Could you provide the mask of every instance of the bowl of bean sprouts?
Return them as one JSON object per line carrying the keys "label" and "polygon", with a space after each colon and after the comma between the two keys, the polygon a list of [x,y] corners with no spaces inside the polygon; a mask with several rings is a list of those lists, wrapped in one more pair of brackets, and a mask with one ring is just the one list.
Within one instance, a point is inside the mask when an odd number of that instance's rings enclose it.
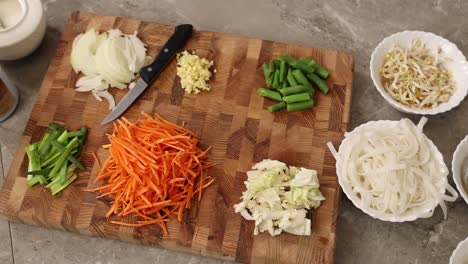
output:
{"label": "bowl of bean sprouts", "polygon": [[372,54],[370,64],[371,77],[377,90],[391,106],[402,112],[425,115],[434,115],[448,111],[458,106],[468,93],[468,62],[463,54],[456,45],[444,38],[429,32],[415,31],[404,31],[392,35],[384,39],[376,48]]}

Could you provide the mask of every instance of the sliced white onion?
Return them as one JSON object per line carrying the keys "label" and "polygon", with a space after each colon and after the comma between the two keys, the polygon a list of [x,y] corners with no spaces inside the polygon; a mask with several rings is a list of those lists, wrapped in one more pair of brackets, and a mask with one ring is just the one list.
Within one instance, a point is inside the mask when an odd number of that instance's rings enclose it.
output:
{"label": "sliced white onion", "polygon": [[136,36],[136,31],[135,34],[130,36],[129,37],[130,40],[132,44],[132,48],[135,52],[135,57],[136,61],[135,62],[135,66],[133,70],[135,73],[139,71],[142,67],[146,65],[146,50],[145,46],[141,40]]}
{"label": "sliced white onion", "polygon": [[92,92],[92,94],[97,101],[102,102],[103,101],[97,93],[99,93],[95,90],[90,91]]}
{"label": "sliced white onion", "polygon": [[95,93],[100,97],[101,97],[105,98],[108,101],[109,105],[109,110],[111,110],[115,108],[115,101],[112,95],[107,91],[99,91]]}
{"label": "sliced white onion", "polygon": [[73,69],[77,72],[81,71],[88,76],[95,76],[99,74],[98,70],[96,68],[96,64],[94,59],[94,55],[96,51],[98,45],[102,43],[102,40],[98,41],[99,34],[94,30],[90,30],[83,34],[84,35],[79,35],[77,40],[72,45],[72,51],[70,60],[72,64]]}
{"label": "sliced white onion", "polygon": [[95,88],[90,86],[87,86],[83,87],[79,87],[75,89],[75,91],[80,92],[87,92],[95,90],[93,89]]}
{"label": "sliced white onion", "polygon": [[80,68],[79,67],[76,57],[77,57],[77,50],[76,48],[77,44],[83,35],[83,33],[81,33],[73,40],[72,47],[72,51],[70,57],[70,62],[72,67],[76,73],[78,73]]}
{"label": "sliced white onion", "polygon": [[83,34],[79,34],[74,40],[72,44],[72,51],[70,57],[70,62],[75,72],[83,72],[84,76],[78,79],[76,86],[76,92],[86,92],[91,91],[96,100],[101,101],[104,97],[109,103],[109,109],[115,108],[115,100],[107,90],[109,86],[121,89],[127,88],[127,84],[134,80],[139,70],[147,63],[146,48],[142,41],[136,36],[136,32],[131,35],[126,35],[117,29],[112,29],[105,33],[100,34],[92,29]]}
{"label": "sliced white onion", "polygon": [[108,89],[109,85],[102,77],[102,76],[99,75],[94,77],[82,76],[76,83],[76,91],[81,92],[87,92],[93,90],[99,91],[103,91]]}
{"label": "sliced white onion", "polygon": [[112,95],[107,91],[98,91],[92,90],[92,93],[93,95],[96,99],[97,100],[101,102],[103,101],[101,98],[101,97],[107,100],[109,104],[109,110],[111,110],[115,108],[115,101]]}

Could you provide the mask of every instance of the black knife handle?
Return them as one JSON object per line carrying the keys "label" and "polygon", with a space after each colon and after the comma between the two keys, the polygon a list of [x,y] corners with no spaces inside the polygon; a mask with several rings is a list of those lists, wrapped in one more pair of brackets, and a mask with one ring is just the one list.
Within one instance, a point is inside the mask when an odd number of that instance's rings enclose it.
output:
{"label": "black knife handle", "polygon": [[140,76],[143,81],[148,85],[158,76],[177,53],[185,44],[192,34],[193,26],[189,24],[177,25],[173,34],[170,38],[162,48],[160,52],[152,63],[144,67],[140,71]]}

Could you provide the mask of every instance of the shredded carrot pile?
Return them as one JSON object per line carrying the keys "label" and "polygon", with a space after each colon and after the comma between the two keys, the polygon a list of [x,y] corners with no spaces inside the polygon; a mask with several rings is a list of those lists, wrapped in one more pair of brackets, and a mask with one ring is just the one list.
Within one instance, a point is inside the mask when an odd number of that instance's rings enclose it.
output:
{"label": "shredded carrot pile", "polygon": [[110,155],[103,165],[101,170],[95,181],[106,181],[105,185],[88,191],[101,191],[100,197],[108,196],[114,201],[106,216],[109,217],[114,214],[121,217],[131,214],[137,215],[136,223],[128,223],[120,221],[110,221],[116,224],[136,227],[152,224],[159,224],[165,236],[169,233],[165,223],[171,219],[181,221],[185,208],[190,208],[192,198],[197,196],[200,201],[202,190],[213,182],[212,178],[204,175],[204,171],[214,165],[206,161],[206,154],[210,148],[204,151],[197,147],[198,141],[197,136],[189,130],[165,120],[158,115],[154,118],[144,113],[143,114],[146,118],[133,124],[123,117],[114,124],[114,133],[108,136],[110,144],[102,146],[108,149]]}

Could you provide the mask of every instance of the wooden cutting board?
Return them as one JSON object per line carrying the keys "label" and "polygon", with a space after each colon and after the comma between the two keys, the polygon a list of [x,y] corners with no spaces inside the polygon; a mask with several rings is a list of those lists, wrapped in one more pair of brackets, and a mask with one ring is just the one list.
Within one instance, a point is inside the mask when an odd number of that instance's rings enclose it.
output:
{"label": "wooden cutting board", "polygon": [[[13,221],[89,235],[133,242],[223,259],[249,263],[332,263],[336,238],[336,225],[340,193],[335,170],[335,161],[326,147],[328,140],[339,146],[348,125],[352,86],[353,58],[351,54],[335,50],[293,45],[212,32],[196,30],[185,48],[214,61],[217,72],[211,82],[212,90],[198,95],[185,95],[176,75],[176,62],[172,61],[156,81],[124,115],[133,121],[139,118],[141,111],[160,114],[170,121],[179,123],[186,122],[187,127],[199,135],[202,147],[213,146],[208,159],[218,164],[208,172],[217,180],[204,192],[202,200],[186,212],[182,223],[168,222],[169,236],[165,238],[157,225],[138,228],[124,227],[108,223],[105,214],[109,207],[109,200],[96,199],[97,194],[81,191],[97,185],[93,183],[98,169],[92,158],[93,151],[103,158],[108,154],[99,147],[108,142],[105,134],[112,132],[112,124],[101,127],[100,123],[109,112],[106,102],[100,103],[89,93],[74,92],[73,86],[78,77],[72,70],[69,61],[73,38],[88,29],[94,28],[103,31],[116,27],[128,34],[138,31],[138,35],[148,46],[148,52],[154,58],[173,31],[173,26],[116,17],[74,12],[70,17],[44,80],[35,105],[4,185],[0,191],[0,212]],[[278,159],[290,165],[309,167],[318,170],[322,193],[327,198],[322,205],[311,213],[313,230],[311,236],[280,235],[272,238],[267,232],[253,237],[254,224],[234,213],[233,205],[239,202],[246,178],[245,172],[264,158]],[[26,143],[39,140],[50,122],[59,122],[71,130],[86,125],[90,131],[81,159],[88,169],[58,198],[53,198],[45,188],[38,186],[29,189],[26,183],[27,161],[24,150]],[[291,113],[283,111],[272,114],[265,109],[272,103],[256,94],[257,88],[264,86],[261,64],[281,54],[290,54],[296,57],[307,56],[314,59],[330,71],[330,94],[317,93],[314,110]],[[112,89],[118,101],[127,91]],[[131,216],[123,221],[134,221]]]}

